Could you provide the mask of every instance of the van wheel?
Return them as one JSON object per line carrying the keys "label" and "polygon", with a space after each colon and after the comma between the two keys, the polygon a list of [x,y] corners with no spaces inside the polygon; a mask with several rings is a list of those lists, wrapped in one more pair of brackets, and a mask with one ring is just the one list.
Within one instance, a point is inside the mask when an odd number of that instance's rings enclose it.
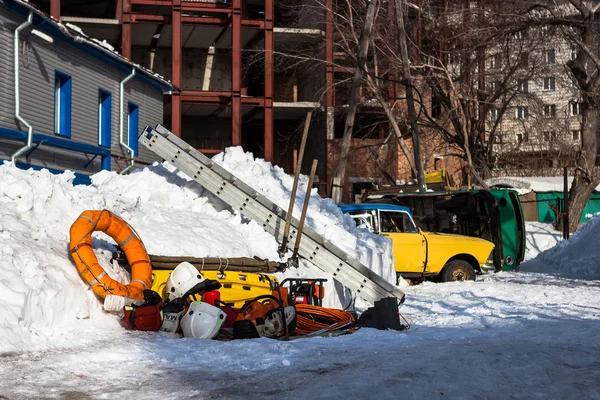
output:
{"label": "van wheel", "polygon": [[442,272],[442,276],[441,277],[443,282],[475,280],[476,278],[476,274],[474,268],[467,261],[461,260],[455,260],[446,264]]}

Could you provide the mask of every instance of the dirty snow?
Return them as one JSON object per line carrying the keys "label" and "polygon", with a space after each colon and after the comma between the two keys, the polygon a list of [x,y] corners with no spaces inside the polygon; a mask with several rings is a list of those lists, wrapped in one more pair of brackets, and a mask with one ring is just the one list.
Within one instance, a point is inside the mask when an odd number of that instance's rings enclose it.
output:
{"label": "dirty snow", "polygon": [[[518,272],[487,275],[475,282],[438,284],[430,283],[403,288],[408,296],[401,310],[412,326],[408,333],[363,329],[349,336],[278,341],[265,339],[225,342],[178,338],[169,334],[124,331],[112,315],[104,313],[67,258],[68,227],[82,210],[106,207],[125,217],[138,231],[152,253],[197,255],[254,255],[276,259],[277,243],[256,224],[244,224],[238,216],[230,214],[219,201],[166,165],[156,165],[125,178],[106,172],[95,175],[91,187],[71,186],[72,174],[52,175],[47,172],[21,171],[5,165],[0,167],[0,333],[0,393],[7,398],[167,398],[380,398],[387,399],[460,398],[600,398],[600,281],[594,279],[594,259],[600,259],[595,241],[600,234],[600,218],[595,218],[565,243],[549,224],[527,223],[527,261]],[[334,239],[367,260],[385,262],[386,241],[356,231],[348,219],[339,215],[331,201],[318,199],[315,193],[310,202],[309,226]],[[261,160],[253,160],[241,151],[233,150],[214,159],[281,204],[289,193],[291,178]],[[121,269],[108,267],[112,241],[99,234],[93,242],[100,260],[112,276],[124,279]],[[303,177],[300,193],[307,185]],[[350,229],[350,235],[339,230]]]}

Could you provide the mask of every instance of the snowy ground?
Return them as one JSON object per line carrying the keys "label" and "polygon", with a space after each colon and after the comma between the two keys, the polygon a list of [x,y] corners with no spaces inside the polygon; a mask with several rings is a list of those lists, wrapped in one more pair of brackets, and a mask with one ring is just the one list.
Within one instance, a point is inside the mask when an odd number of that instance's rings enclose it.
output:
{"label": "snowy ground", "polygon": [[0,392],[7,398],[162,398],[166,399],[199,398],[243,399],[248,398],[409,398],[413,399],[434,398],[599,398],[600,357],[600,284],[596,281],[577,281],[530,273],[502,273],[474,283],[440,284],[428,283],[410,288],[404,313],[414,326],[408,333],[386,332],[364,329],[345,337],[300,339],[286,342],[265,339],[244,341],[220,342],[190,339],[174,339],[166,335],[116,331],[110,334],[91,333],[88,344],[67,349],[28,353],[0,358]]}
{"label": "snowy ground", "polygon": [[[532,223],[527,225],[527,261],[518,273],[491,274],[474,282],[439,284],[428,283],[404,288],[408,296],[401,310],[413,326],[407,333],[363,329],[349,336],[278,341],[266,339],[225,342],[178,338],[164,334],[123,331],[113,316],[104,313],[79,278],[67,255],[66,242],[70,223],[83,209],[107,207],[117,211],[135,226],[152,250],[176,249],[179,253],[201,256],[219,254],[276,257],[276,243],[255,225],[246,226],[193,184],[161,167],[129,177],[97,174],[94,186],[86,189],[69,187],[68,176],[56,178],[39,173],[24,173],[0,165],[0,381],[0,399],[59,398],[69,399],[156,398],[170,399],[193,398],[245,399],[250,398],[453,398],[476,399],[517,398],[600,398],[600,280],[595,280],[600,247],[594,244],[600,233],[600,217],[595,218],[566,242],[560,242],[560,234],[545,224]],[[358,231],[329,204],[317,198],[311,202],[311,226],[333,239],[343,226],[345,247],[386,274],[389,261],[384,255],[387,244]],[[266,184],[262,192],[283,199],[291,184],[288,177],[263,162],[238,157],[232,162],[231,155],[225,166],[256,179],[255,185]],[[102,238],[95,240],[101,262],[107,263],[110,245]],[[171,243],[151,234],[155,231],[170,233]],[[308,265],[301,274],[315,273]],[[178,230],[185,229],[187,235],[177,235]]]}

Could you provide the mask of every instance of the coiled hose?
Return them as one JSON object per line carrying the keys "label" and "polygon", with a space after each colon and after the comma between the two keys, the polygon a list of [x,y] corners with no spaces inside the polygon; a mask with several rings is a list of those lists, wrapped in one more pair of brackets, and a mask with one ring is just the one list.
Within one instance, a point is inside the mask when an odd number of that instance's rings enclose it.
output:
{"label": "coiled hose", "polygon": [[354,318],[352,314],[346,311],[342,310],[327,308],[312,305],[300,304],[296,304],[297,318],[297,323],[295,333],[298,335],[305,335],[322,330],[329,331],[338,328],[347,324],[353,324]]}

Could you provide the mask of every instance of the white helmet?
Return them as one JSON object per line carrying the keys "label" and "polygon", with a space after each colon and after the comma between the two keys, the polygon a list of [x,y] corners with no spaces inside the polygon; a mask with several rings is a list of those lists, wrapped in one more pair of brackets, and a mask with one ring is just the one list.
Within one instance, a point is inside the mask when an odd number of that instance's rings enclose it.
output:
{"label": "white helmet", "polygon": [[226,315],[224,311],[214,306],[204,302],[199,301],[195,301],[190,304],[188,311],[181,320],[181,326],[184,337],[202,338],[207,339],[212,339],[217,336],[221,327],[226,319]]}
{"label": "white helmet", "polygon": [[205,280],[198,270],[193,265],[188,262],[182,262],[175,268],[168,278],[166,286],[166,290],[169,296],[169,300],[173,300],[179,298],[184,297],[195,287]]}

